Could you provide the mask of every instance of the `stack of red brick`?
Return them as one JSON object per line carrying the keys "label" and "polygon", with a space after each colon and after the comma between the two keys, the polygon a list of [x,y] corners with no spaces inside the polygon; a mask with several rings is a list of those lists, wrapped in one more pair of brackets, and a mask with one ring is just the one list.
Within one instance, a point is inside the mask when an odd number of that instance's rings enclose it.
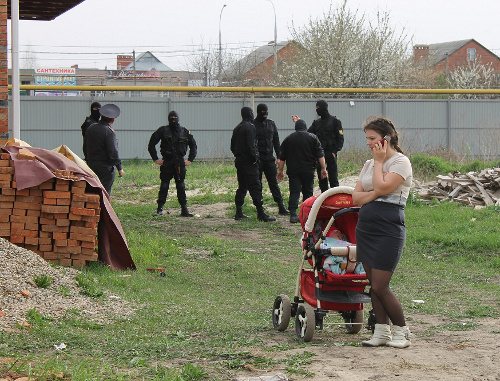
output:
{"label": "stack of red brick", "polygon": [[[66,266],[85,267],[87,261],[95,261],[99,257],[96,250],[97,242],[97,227],[100,216],[100,195],[86,192],[86,182],[78,179],[70,172],[62,170],[56,172],[57,177],[33,187],[19,190],[16,186],[14,165],[9,153],[1,153],[0,164],[0,236],[17,245],[35,252],[50,262]],[[21,149],[18,154],[19,159],[34,160],[37,158],[27,149]]]}

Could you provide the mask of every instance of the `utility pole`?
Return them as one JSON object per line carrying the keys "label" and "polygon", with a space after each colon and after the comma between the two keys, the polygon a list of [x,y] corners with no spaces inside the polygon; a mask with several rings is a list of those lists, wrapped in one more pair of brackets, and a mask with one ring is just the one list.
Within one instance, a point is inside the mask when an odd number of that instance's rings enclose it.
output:
{"label": "utility pole", "polygon": [[11,0],[10,4],[11,12],[11,20],[12,62],[12,126],[13,138],[20,139],[20,86],[19,59],[19,0]]}
{"label": "utility pole", "polygon": [[134,82],[134,86],[136,86],[136,64],[135,49],[133,51],[133,74]]}
{"label": "utility pole", "polygon": [[224,4],[220,12],[219,25],[219,43],[218,62],[218,73],[217,78],[218,82],[218,86],[220,86],[220,79],[222,68],[222,53],[221,34],[221,19],[224,8],[228,5]]}
{"label": "utility pole", "polygon": [[446,80],[449,87],[450,80],[449,75],[449,54],[447,51],[445,54],[446,58],[445,59],[445,66]]}
{"label": "utility pole", "polygon": [[276,12],[275,7],[272,1],[273,0],[268,0],[272,5],[274,13],[274,68],[275,76],[277,73],[277,29]]}

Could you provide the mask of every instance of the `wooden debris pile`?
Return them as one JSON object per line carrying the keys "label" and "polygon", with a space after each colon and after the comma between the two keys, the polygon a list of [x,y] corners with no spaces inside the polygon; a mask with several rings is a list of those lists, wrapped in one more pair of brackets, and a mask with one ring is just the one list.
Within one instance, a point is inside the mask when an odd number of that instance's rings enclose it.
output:
{"label": "wooden debris pile", "polygon": [[[53,171],[56,177],[46,181],[34,187],[23,189],[17,189],[14,164],[8,153],[0,153],[0,236],[17,245],[35,252],[48,261],[54,263],[66,266],[85,267],[87,261],[94,261],[98,259],[97,246],[97,232],[100,215],[100,195],[86,192],[86,182],[77,178],[72,172],[64,170]],[[18,154],[18,159],[31,160],[36,160],[36,156],[28,149],[21,149]]]}
{"label": "wooden debris pile", "polygon": [[419,196],[423,201],[428,200],[436,199],[440,201],[447,200],[472,206],[489,206],[493,205],[500,206],[500,168],[488,168],[478,172],[471,172],[463,174],[457,172],[446,175],[440,175],[436,176],[437,180],[426,184],[418,184],[415,188]]}

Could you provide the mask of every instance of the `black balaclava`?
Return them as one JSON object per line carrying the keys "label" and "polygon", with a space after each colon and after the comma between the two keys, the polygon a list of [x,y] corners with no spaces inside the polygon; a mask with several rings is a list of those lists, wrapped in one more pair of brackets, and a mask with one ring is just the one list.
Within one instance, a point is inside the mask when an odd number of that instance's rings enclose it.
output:
{"label": "black balaclava", "polygon": [[328,107],[328,105],[326,101],[324,100],[319,100],[316,104],[316,111],[318,115],[322,118],[329,116]]}
{"label": "black balaclava", "polygon": [[268,108],[266,104],[259,104],[257,107],[257,114],[256,119],[260,121],[262,121],[266,119],[268,115]]}
{"label": "black balaclava", "polygon": [[168,115],[169,126],[174,127],[178,126],[179,124],[179,119],[178,115],[176,111],[171,111]]}
{"label": "black balaclava", "polygon": [[248,107],[243,107],[241,110],[241,115],[243,119],[244,120],[254,121],[254,117],[252,108]]}
{"label": "black balaclava", "polygon": [[98,121],[100,117],[100,114],[99,109],[101,108],[101,104],[98,102],[93,102],[91,105],[90,109],[91,111],[90,116],[93,120],[97,120]]}
{"label": "black balaclava", "polygon": [[298,119],[295,123],[295,130],[298,131],[305,131],[307,130],[307,126],[305,121],[301,119]]}

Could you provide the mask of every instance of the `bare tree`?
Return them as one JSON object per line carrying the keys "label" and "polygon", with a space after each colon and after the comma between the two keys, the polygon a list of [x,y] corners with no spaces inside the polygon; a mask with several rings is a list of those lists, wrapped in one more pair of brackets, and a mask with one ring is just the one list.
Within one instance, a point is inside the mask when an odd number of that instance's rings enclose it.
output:
{"label": "bare tree", "polygon": [[365,15],[348,9],[346,0],[339,7],[330,9],[323,17],[315,20],[310,19],[308,24],[301,29],[292,28],[291,32],[294,41],[298,42],[298,50],[296,56],[285,64],[280,79],[281,84],[287,86],[360,88],[365,87],[389,87],[404,86],[407,79],[407,73],[411,67],[409,56],[410,44],[404,31],[397,33],[390,25],[389,12],[378,12],[376,19],[372,21],[368,20]]}
{"label": "bare tree", "polygon": [[223,69],[222,76],[225,83],[231,86],[261,86],[264,84],[260,80],[264,77],[268,76],[271,71],[272,73],[272,66],[270,67],[258,68],[266,56],[260,51],[262,47],[252,46],[250,53],[241,49],[237,53],[233,53],[230,60],[227,61],[227,66]]}
{"label": "bare tree", "polygon": [[220,49],[214,45],[203,46],[203,42],[198,48],[194,49],[192,54],[188,57],[187,70],[205,74],[204,75],[203,86],[223,86],[229,68],[233,66],[236,60],[234,55],[228,51],[226,47]]}
{"label": "bare tree", "polygon": [[204,74],[204,79],[201,85],[206,86],[217,86],[217,79],[218,57],[216,52],[213,46],[209,45],[206,48],[203,44],[198,48],[193,50],[193,53],[189,57],[187,63],[187,67],[188,71],[196,72]]}
{"label": "bare tree", "polygon": [[22,58],[21,58],[23,69],[35,69],[38,65],[36,53],[31,45],[28,45],[25,52],[24,53]]}

